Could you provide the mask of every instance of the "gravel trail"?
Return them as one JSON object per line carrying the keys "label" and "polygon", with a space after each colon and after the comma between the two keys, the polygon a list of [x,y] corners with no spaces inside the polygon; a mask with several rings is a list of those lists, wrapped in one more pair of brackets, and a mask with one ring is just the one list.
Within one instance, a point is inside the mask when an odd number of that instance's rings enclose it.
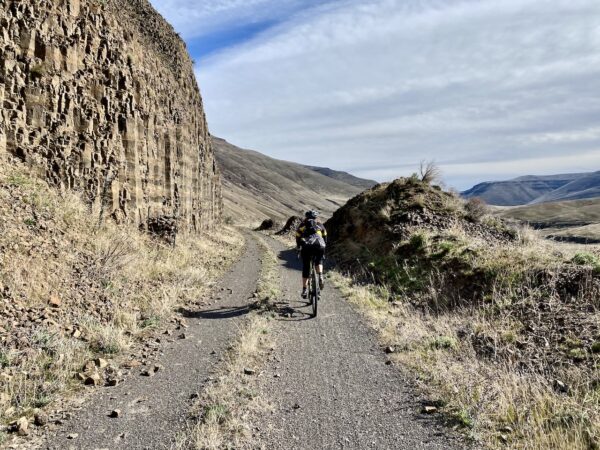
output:
{"label": "gravel trail", "polygon": [[[49,436],[44,448],[55,449],[155,449],[170,448],[178,433],[185,430],[193,395],[199,391],[225,351],[227,346],[236,335],[240,318],[249,312],[247,307],[252,301],[251,296],[255,291],[260,268],[260,251],[254,238],[247,236],[245,253],[242,257],[219,282],[218,286],[226,288],[222,293],[218,288],[215,294],[216,302],[206,310],[184,312],[188,328],[184,330],[187,339],[177,339],[177,332],[173,341],[165,345],[162,350],[163,354],[158,363],[165,367],[151,377],[141,376],[144,367],[138,368],[120,385],[110,388],[103,388],[95,394],[54,435]],[[113,419],[108,415],[115,409],[121,410],[121,416]]]}
{"label": "gravel trail", "polygon": [[422,415],[418,394],[414,393],[410,382],[398,369],[386,364],[386,357],[378,343],[376,335],[334,288],[326,286],[319,308],[319,315],[317,319],[310,318],[310,308],[299,298],[300,276],[300,265],[293,250],[288,250],[279,241],[270,240],[269,244],[279,256],[282,281],[282,299],[278,306],[283,314],[274,331],[278,348],[263,372],[260,393],[273,404],[274,411],[266,417],[254,419],[261,424],[257,433],[262,448],[274,449],[460,449],[468,447],[461,439],[431,417]]}

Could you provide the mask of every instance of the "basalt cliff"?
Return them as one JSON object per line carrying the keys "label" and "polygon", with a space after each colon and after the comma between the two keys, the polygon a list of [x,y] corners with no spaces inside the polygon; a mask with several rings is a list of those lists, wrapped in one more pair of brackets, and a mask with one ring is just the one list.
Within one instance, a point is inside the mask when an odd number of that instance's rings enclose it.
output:
{"label": "basalt cliff", "polygon": [[0,6],[0,158],[18,158],[36,168],[44,178],[61,188],[79,191],[100,216],[151,227],[164,220],[176,221],[179,228],[197,231],[210,228],[221,216],[221,193],[219,172],[214,159],[201,97],[185,45],[169,24],[144,0],[4,0]]}

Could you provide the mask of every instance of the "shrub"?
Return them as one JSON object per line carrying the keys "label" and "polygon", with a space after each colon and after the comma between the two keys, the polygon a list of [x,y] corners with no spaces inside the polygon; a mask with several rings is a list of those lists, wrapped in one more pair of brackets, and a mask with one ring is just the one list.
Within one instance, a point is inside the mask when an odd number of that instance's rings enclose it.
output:
{"label": "shrub", "polygon": [[474,222],[479,222],[489,213],[488,208],[486,203],[481,199],[476,197],[468,200],[465,204],[465,208],[466,218]]}
{"label": "shrub", "polygon": [[442,175],[441,169],[437,165],[434,161],[421,161],[419,170],[419,174],[422,182],[430,184],[441,181]]}

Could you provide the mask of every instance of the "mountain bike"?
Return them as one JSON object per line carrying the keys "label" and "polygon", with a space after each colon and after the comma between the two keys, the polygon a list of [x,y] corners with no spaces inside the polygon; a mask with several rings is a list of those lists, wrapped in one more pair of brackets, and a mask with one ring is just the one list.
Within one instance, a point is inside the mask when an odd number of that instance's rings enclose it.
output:
{"label": "mountain bike", "polygon": [[310,272],[308,290],[310,302],[312,309],[313,313],[313,317],[317,317],[318,307],[318,303],[320,299],[320,291],[319,280],[317,272],[314,258],[312,258],[310,264]]}

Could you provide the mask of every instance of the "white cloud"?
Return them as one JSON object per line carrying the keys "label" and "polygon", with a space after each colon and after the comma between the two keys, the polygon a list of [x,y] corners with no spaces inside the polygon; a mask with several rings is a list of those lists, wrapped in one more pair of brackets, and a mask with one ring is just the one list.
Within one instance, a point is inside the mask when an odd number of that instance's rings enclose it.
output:
{"label": "white cloud", "polygon": [[[589,0],[350,0],[304,11],[249,42],[221,52],[206,60],[198,73],[212,132],[246,148],[255,148],[276,157],[355,171],[385,179],[397,173],[379,168],[413,167],[420,159],[435,159],[444,164],[450,184],[467,184],[491,175],[498,177],[551,170],[600,169],[600,136],[597,129],[600,116],[600,2]],[[240,11],[259,18],[272,13],[275,3],[269,0],[253,0],[225,10],[224,17],[240,17]],[[214,3],[211,14],[217,18],[216,6],[239,4],[232,0]],[[289,6],[294,0],[285,0],[280,3]],[[586,164],[579,164],[584,154]]]}

